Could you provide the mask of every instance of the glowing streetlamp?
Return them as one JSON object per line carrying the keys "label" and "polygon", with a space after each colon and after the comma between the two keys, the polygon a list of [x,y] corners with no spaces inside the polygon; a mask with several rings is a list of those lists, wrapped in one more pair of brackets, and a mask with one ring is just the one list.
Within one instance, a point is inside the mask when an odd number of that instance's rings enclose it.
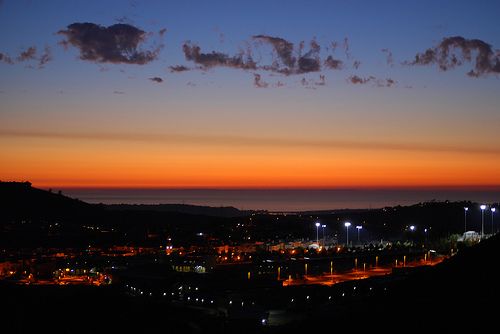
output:
{"label": "glowing streetlamp", "polygon": [[322,225],[318,222],[315,223],[315,224],[317,232],[316,235],[317,233],[317,243],[319,247],[319,226]]}
{"label": "glowing streetlamp", "polygon": [[467,212],[469,208],[468,207],[464,207],[464,225],[465,229],[464,233],[467,232]]}
{"label": "glowing streetlamp", "polygon": [[484,204],[480,206],[482,217],[481,222],[482,220],[481,233],[481,238],[485,237],[484,236],[484,211],[486,208],[486,204],[485,206]]}
{"label": "glowing streetlamp", "polygon": [[323,238],[323,247],[325,247],[325,231],[326,225],[322,224],[324,225],[320,225],[322,226]]}
{"label": "glowing streetlamp", "polygon": [[348,234],[349,228],[351,225],[351,223],[349,222],[345,222],[344,225],[346,228],[346,244],[348,247],[349,243]]}
{"label": "glowing streetlamp", "polygon": [[494,218],[493,218],[494,216],[495,211],[496,213],[496,208],[492,207],[491,210],[491,234],[494,234],[494,229],[493,231],[494,223],[493,225]]}
{"label": "glowing streetlamp", "polygon": [[363,227],[359,225],[357,226],[356,227],[357,230],[358,244],[360,243],[360,231],[362,228]]}
{"label": "glowing streetlamp", "polygon": [[412,225],[409,227],[410,231],[413,231],[411,232],[415,231],[416,227],[413,225]]}

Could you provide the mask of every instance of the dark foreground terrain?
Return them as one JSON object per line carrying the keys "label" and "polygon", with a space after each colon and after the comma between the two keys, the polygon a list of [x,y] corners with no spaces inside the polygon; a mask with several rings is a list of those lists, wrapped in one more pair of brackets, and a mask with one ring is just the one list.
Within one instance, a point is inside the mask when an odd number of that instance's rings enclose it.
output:
{"label": "dark foreground terrain", "polygon": [[[164,333],[172,332],[193,333],[301,333],[325,329],[332,331],[349,328],[354,332],[365,330],[382,330],[391,332],[408,331],[433,332],[439,330],[447,332],[466,329],[482,332],[488,328],[496,326],[500,288],[495,270],[499,263],[500,236],[497,235],[473,247],[461,250],[457,255],[439,265],[405,275],[386,276],[383,280],[358,282],[358,289],[364,289],[365,293],[349,292],[354,283],[345,284],[341,289],[347,292],[345,298],[340,298],[339,287],[331,288],[330,292],[323,287],[311,287],[318,293],[333,293],[335,301],[283,311],[296,320],[282,326],[263,325],[253,322],[229,320],[200,308],[187,306],[161,300],[134,297],[127,294],[117,285],[97,287],[87,286],[30,286],[12,285],[4,281],[0,286],[2,308],[1,323],[3,333],[38,333],[42,332],[75,333]],[[270,298],[288,288],[277,287],[267,292]],[[377,291],[371,294],[366,291],[368,286],[375,286]]]}

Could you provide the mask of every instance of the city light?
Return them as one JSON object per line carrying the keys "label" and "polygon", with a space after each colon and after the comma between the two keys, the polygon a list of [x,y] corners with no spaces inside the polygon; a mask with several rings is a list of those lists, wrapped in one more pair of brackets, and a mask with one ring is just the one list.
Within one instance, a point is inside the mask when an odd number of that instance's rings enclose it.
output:
{"label": "city light", "polygon": [[316,241],[317,245],[319,246],[319,228],[321,224],[318,222],[315,223],[316,229],[316,238],[317,236]]}
{"label": "city light", "polygon": [[491,210],[491,234],[494,234],[494,213],[496,212],[496,208],[492,207]]}
{"label": "city light", "polygon": [[484,210],[486,209],[486,205],[482,204],[484,205],[480,205],[481,213],[481,240],[484,236]]}
{"label": "city light", "polygon": [[348,248],[349,244],[349,228],[351,225],[351,223],[349,222],[345,222],[344,225],[346,228],[346,245]]}
{"label": "city light", "polygon": [[467,212],[469,209],[468,207],[464,207],[464,233],[467,232]]}
{"label": "city light", "polygon": [[359,225],[357,227],[356,225],[358,240],[358,245],[360,241],[360,231],[363,227]]}

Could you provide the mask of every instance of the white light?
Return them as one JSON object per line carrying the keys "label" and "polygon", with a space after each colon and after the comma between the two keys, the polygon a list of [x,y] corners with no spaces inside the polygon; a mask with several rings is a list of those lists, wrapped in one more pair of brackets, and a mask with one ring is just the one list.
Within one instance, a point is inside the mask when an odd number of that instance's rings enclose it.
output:
{"label": "white light", "polygon": [[485,206],[484,204],[480,206],[481,211],[482,210],[485,210],[486,208],[486,204]]}
{"label": "white light", "polygon": [[319,227],[320,225],[319,221],[318,223],[317,221],[315,224],[316,227]]}
{"label": "white light", "polygon": [[322,225],[323,228],[326,228],[326,225]]}
{"label": "white light", "polygon": [[350,222],[346,222],[345,221],[344,226],[347,227],[351,226],[351,223]]}
{"label": "white light", "polygon": [[468,207],[464,207],[464,210],[467,211],[468,211],[469,208]]}
{"label": "white light", "polygon": [[491,210],[493,213],[496,212],[496,208],[491,208]]}
{"label": "white light", "polygon": [[265,325],[267,321],[265,320],[267,319],[262,319],[261,321],[262,325]]}
{"label": "white light", "polygon": [[413,231],[417,228],[413,225],[412,225],[409,227],[411,231]]}
{"label": "white light", "polygon": [[357,226],[355,227],[359,230],[362,229],[362,226]]}

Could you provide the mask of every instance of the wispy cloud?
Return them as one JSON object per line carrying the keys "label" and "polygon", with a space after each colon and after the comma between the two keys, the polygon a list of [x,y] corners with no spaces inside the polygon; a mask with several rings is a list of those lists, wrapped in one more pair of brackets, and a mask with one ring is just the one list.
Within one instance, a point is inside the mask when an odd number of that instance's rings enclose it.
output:
{"label": "wispy cloud", "polygon": [[51,132],[24,130],[0,129],[0,137],[20,137],[46,139],[69,140],[114,141],[148,142],[198,144],[225,146],[231,146],[235,145],[261,147],[285,147],[334,149],[374,150],[430,152],[457,153],[475,155],[479,154],[500,155],[500,148],[456,145],[434,144],[403,142],[397,143],[393,142],[375,141],[337,140],[321,140],[299,139],[268,137],[253,137],[222,135],[195,135],[173,134],[133,133],[124,133],[96,132],[92,133],[64,132]]}
{"label": "wispy cloud", "polygon": [[324,62],[324,63],[327,68],[335,70],[339,70],[343,68],[343,61],[333,58],[333,56],[329,55]]}
{"label": "wispy cloud", "polygon": [[42,68],[49,62],[53,59],[51,49],[50,47],[46,46],[43,53],[42,54],[39,58],[38,61],[38,68]]}
{"label": "wispy cloud", "polygon": [[187,67],[182,65],[176,65],[174,66],[169,66],[170,72],[172,73],[188,71],[191,69]]}
{"label": "wispy cloud", "polygon": [[249,54],[245,55],[243,52],[234,56],[230,56],[224,53],[213,51],[209,53],[203,53],[198,45],[187,42],[182,47],[186,60],[195,62],[205,68],[217,67],[217,66],[234,68],[248,70],[253,70],[257,68],[256,63]]}
{"label": "wispy cloud", "polygon": [[[34,46],[30,46],[24,50],[19,53],[15,58],[10,57],[10,55],[0,52],[0,62],[8,64],[13,65],[17,63],[27,63],[26,68],[35,68],[42,69],[46,64],[52,60],[52,56],[50,47],[46,46],[43,52],[40,56],[37,56],[37,48]],[[34,63],[36,60],[36,66]]]}
{"label": "wispy cloud", "polygon": [[395,80],[390,78],[382,79],[377,78],[373,76],[364,77],[356,76],[358,75],[353,75],[349,77],[348,77],[347,81],[353,84],[367,84],[369,83],[375,85],[373,86],[382,87],[390,87],[395,86],[396,82]]}
{"label": "wispy cloud", "polygon": [[146,41],[148,34],[144,31],[136,27],[129,24],[115,24],[108,27],[86,22],[88,23],[75,23],[71,24],[64,30],[60,30],[58,33],[66,38],[60,42],[66,48],[70,46],[76,47],[80,53],[80,59],[98,63],[131,64],[143,65],[151,62],[157,59],[160,51],[163,47],[163,42],[149,50],[141,50],[139,47]]}
{"label": "wispy cloud", "polygon": [[467,39],[461,36],[446,37],[436,46],[428,49],[421,53],[418,53],[413,61],[403,62],[407,65],[428,65],[437,64],[440,70],[445,71],[461,66],[465,63],[471,63],[474,67],[466,74],[472,77],[478,77],[490,74],[500,74],[500,56],[499,52],[494,52],[491,45],[479,39]]}
{"label": "wispy cloud", "polygon": [[260,74],[255,73],[254,76],[254,86],[260,88],[266,88],[268,87],[268,83],[264,82],[262,79]]}
{"label": "wispy cloud", "polygon": [[20,53],[16,59],[18,60],[16,61],[23,62],[29,60],[35,59],[36,55],[36,48],[33,46],[30,47]]}
{"label": "wispy cloud", "polygon": [[152,77],[148,79],[150,80],[157,83],[162,83],[164,80],[160,77]]}
{"label": "wispy cloud", "polygon": [[392,51],[391,51],[387,48],[383,48],[382,50],[381,48],[381,52],[385,54],[386,58],[386,63],[391,67],[395,66],[394,65],[394,60],[393,56]]}
{"label": "wispy cloud", "polygon": [[0,52],[0,62],[1,62],[12,65],[14,64],[14,62],[10,56],[8,54]]}

